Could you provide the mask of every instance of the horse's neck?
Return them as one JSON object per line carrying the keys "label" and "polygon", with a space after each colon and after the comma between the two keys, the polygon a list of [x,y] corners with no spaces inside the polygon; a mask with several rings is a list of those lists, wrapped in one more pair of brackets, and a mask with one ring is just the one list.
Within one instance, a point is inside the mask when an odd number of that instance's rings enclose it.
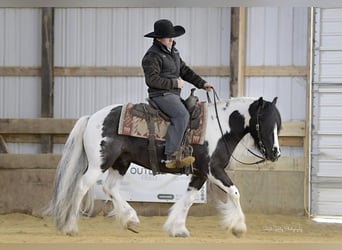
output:
{"label": "horse's neck", "polygon": [[[208,119],[207,127],[206,138],[209,144],[209,153],[212,154],[216,147],[218,140],[223,136],[221,135],[231,131],[230,130],[229,123],[229,119],[231,115],[234,111],[238,111],[244,118],[244,130],[248,126],[250,118],[249,114],[248,109],[251,104],[255,99],[251,98],[242,97],[240,98],[232,98],[227,102],[223,102],[217,103],[216,110],[217,108],[217,115],[216,113],[214,104],[208,104]],[[247,132],[238,135],[234,138],[234,142],[230,140],[231,145],[235,148],[241,139],[245,136]],[[222,133],[220,132],[219,122],[222,128]]]}
{"label": "horse's neck", "polygon": [[228,111],[228,112],[232,113],[233,112],[236,110],[240,112],[242,114],[247,118],[249,119],[250,117],[248,110],[250,106],[256,99],[257,98],[249,97],[233,97],[229,100]]}

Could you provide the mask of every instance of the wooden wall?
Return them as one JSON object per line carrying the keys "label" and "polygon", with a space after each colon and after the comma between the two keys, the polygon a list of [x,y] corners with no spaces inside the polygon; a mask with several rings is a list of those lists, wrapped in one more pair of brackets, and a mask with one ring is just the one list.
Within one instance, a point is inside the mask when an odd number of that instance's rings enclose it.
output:
{"label": "wooden wall", "polygon": [[[66,119],[40,118],[38,119],[0,119],[0,188],[2,191],[0,194],[0,213],[20,212],[33,213],[38,214],[50,199],[55,169],[60,158],[59,154],[46,153],[36,154],[11,154],[8,150],[6,143],[41,143],[41,137],[45,136],[51,137],[52,143],[61,144],[65,143],[67,136],[75,123],[76,119]],[[263,164],[251,167],[247,170],[245,166],[237,166],[237,170],[243,170],[239,175],[237,171],[236,178],[241,178],[241,173],[247,173],[244,171],[257,171],[265,176],[265,170],[273,169],[277,171],[302,170],[303,166],[303,159],[296,160],[284,157],[275,163],[264,165]],[[301,122],[293,122],[289,123],[285,123],[280,135],[280,142],[282,146],[302,146],[305,133],[304,129],[305,124]],[[154,213],[161,214],[167,214],[168,205],[162,204],[154,204],[134,203],[140,213],[150,215]],[[196,214],[205,214],[212,213],[214,208],[210,205],[213,198],[210,192],[212,190],[217,191],[214,187],[210,187],[208,195],[209,199],[208,205],[200,206],[192,211]],[[252,196],[256,195],[252,192],[251,186],[245,185],[246,192]],[[258,209],[263,210],[259,203],[254,209]],[[245,180],[241,179],[242,184]]]}

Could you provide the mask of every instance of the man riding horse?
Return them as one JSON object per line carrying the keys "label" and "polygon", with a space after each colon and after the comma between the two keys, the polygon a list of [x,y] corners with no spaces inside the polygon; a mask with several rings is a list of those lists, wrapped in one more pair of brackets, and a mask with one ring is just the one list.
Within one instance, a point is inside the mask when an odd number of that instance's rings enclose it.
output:
{"label": "man riding horse", "polygon": [[189,113],[184,105],[180,96],[181,90],[184,85],[184,80],[191,83],[198,88],[210,91],[212,86],[193,71],[181,58],[179,52],[175,47],[175,43],[174,38],[184,34],[185,30],[181,25],[173,26],[170,20],[162,19],[154,22],[154,31],[145,35],[144,37],[153,38],[153,44],[147,51],[142,60],[142,66],[144,71],[146,84],[148,85],[149,98],[157,105],[160,110],[168,116],[170,120],[170,124],[167,131],[165,149],[166,160],[164,165],[168,168],[174,168],[177,166],[187,166],[192,164],[196,159],[192,156],[186,156],[180,160],[176,159],[185,132],[189,122]]}

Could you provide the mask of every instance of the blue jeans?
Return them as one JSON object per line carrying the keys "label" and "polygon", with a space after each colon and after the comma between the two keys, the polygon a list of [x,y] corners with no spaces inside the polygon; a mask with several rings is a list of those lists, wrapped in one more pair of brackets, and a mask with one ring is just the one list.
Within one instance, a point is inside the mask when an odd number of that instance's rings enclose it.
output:
{"label": "blue jeans", "polygon": [[189,120],[189,116],[190,116],[188,111],[181,100],[180,96],[170,93],[168,93],[161,96],[155,97],[154,96],[153,100],[157,105],[163,113],[164,112],[170,119],[170,124],[168,128],[166,136],[165,153],[166,155],[170,155],[176,151],[180,148],[183,137],[188,125]]}

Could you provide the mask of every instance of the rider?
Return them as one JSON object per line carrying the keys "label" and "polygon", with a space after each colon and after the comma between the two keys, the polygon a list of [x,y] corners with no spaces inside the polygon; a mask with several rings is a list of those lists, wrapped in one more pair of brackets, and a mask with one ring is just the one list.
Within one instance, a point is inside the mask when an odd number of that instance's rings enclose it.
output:
{"label": "rider", "polygon": [[[144,71],[146,84],[148,85],[149,98],[153,100],[161,111],[165,113],[170,119],[170,124],[167,131],[166,138],[165,151],[166,159],[165,163],[166,167],[171,168],[176,167],[176,157],[177,153],[180,149],[181,143],[189,121],[189,114],[182,101],[180,94],[184,84],[184,80],[191,83],[198,88],[205,89],[210,92],[212,86],[193,71],[181,58],[179,52],[175,47],[175,43],[174,38],[184,34],[185,30],[181,25],[173,26],[172,22],[162,18],[154,23],[154,31],[147,34],[143,37],[153,38],[153,43],[144,56],[142,60],[142,66]],[[180,166],[186,166],[191,164],[196,160],[191,155],[180,159]]]}

